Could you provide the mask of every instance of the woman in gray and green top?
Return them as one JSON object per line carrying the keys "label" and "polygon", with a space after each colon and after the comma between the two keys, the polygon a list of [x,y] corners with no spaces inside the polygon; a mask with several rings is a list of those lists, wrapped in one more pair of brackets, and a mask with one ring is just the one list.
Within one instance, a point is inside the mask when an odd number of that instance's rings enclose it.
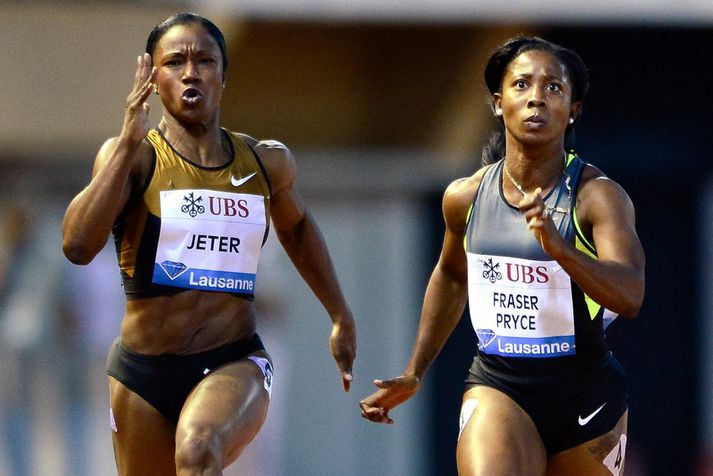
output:
{"label": "woman in gray and green top", "polygon": [[635,230],[634,207],[624,190],[595,167],[582,161],[566,144],[579,117],[588,84],[586,67],[576,53],[536,37],[518,37],[497,48],[484,71],[494,113],[504,124],[504,134],[496,134],[483,153],[484,167],[469,177],[454,181],[442,199],[446,230],[442,251],[426,292],[417,340],[403,375],[390,380],[375,380],[378,390],[361,402],[362,415],[373,422],[392,423],[388,412],[417,392],[427,369],[439,353],[462,314],[468,298],[472,323],[478,337],[477,353],[465,384],[457,452],[458,471],[463,475],[510,475],[621,474],[624,462],[627,426],[627,393],[624,372],[605,344],[604,329],[614,316],[636,317],[644,296],[644,254]]}

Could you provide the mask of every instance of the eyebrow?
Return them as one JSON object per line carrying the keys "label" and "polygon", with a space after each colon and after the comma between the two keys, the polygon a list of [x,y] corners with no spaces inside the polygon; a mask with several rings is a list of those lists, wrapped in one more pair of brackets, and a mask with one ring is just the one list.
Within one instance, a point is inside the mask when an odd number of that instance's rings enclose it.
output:
{"label": "eyebrow", "polygon": [[[545,74],[545,78],[548,80],[557,80],[562,82],[566,82],[566,75],[562,76],[556,75],[551,75]],[[529,79],[533,77],[533,73],[523,73],[517,74],[511,73],[515,79]]]}
{"label": "eyebrow", "polygon": [[[185,49],[181,48],[183,49],[166,50],[162,53],[166,56],[173,55],[185,55],[186,53]],[[211,49],[199,49],[194,51],[194,53],[199,55],[203,54],[220,56],[220,53],[217,53]]]}

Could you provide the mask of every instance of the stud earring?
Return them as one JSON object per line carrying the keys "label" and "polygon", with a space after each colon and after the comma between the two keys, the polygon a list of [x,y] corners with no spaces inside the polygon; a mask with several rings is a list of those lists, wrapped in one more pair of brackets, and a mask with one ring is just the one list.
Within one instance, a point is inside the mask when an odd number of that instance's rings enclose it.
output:
{"label": "stud earring", "polygon": [[157,96],[159,93],[158,86],[156,85],[154,85],[154,92]]}
{"label": "stud earring", "polygon": [[573,124],[574,120],[574,118],[570,117],[568,122],[569,122],[570,125]]}

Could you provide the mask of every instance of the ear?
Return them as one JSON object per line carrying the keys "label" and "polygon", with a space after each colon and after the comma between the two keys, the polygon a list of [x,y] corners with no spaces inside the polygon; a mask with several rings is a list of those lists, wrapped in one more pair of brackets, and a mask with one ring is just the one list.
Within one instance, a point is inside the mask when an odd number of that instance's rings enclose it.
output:
{"label": "ear", "polygon": [[576,102],[571,105],[570,110],[570,124],[576,122],[579,117],[581,113],[582,107],[582,103],[580,102]]}
{"label": "ear", "polygon": [[502,117],[503,112],[501,107],[502,95],[499,93],[494,93],[492,96],[492,105],[494,114],[499,117]]}

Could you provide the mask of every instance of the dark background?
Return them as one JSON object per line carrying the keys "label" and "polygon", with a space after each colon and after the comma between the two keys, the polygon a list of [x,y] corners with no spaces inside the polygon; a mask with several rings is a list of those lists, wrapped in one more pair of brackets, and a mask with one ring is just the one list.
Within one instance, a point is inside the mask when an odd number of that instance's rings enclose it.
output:
{"label": "dark background", "polygon": [[[702,342],[697,341],[697,284],[691,277],[704,275],[696,247],[696,216],[702,181],[710,171],[708,141],[712,123],[713,66],[710,57],[713,46],[713,33],[710,29],[580,28],[551,28],[542,35],[578,52],[590,68],[591,84],[577,138],[577,148],[584,159],[598,166],[627,190],[637,210],[637,229],[647,256],[645,301],[638,317],[633,321],[620,318],[608,329],[608,343],[628,374],[630,398],[629,433],[630,451],[639,453],[646,474],[666,476],[704,473],[696,467],[701,430],[696,417],[702,403],[694,390]],[[475,339],[467,312],[432,369],[434,438],[437,466],[432,474],[455,474],[455,450],[458,415],[465,375],[474,354]],[[433,225],[443,230],[439,194],[433,194]],[[442,235],[435,234],[431,265],[437,260]]]}

